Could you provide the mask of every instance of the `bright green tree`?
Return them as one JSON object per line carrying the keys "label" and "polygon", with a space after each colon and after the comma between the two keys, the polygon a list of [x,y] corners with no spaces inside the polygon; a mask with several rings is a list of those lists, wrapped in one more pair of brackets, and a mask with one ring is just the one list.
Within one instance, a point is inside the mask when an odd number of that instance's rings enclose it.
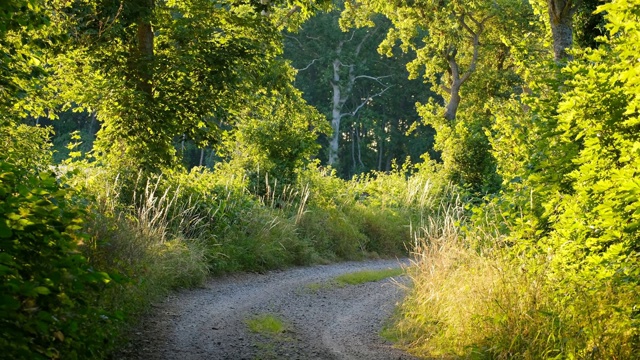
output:
{"label": "bright green tree", "polygon": [[[270,88],[271,78],[262,79],[264,85],[257,89],[256,95],[244,99],[239,108],[237,126],[225,132],[226,141],[220,146],[221,154],[234,163],[239,164],[252,175],[262,176],[266,174],[273,180],[289,184],[296,180],[296,171],[308,164],[318,152],[319,146],[317,139],[320,134],[330,133],[329,125],[317,110],[304,102],[299,91],[290,85],[281,90]],[[279,67],[273,67],[274,71],[280,71],[279,76],[286,76],[291,85],[294,76],[294,71],[287,62],[281,61]],[[253,179],[260,182],[265,179]]]}
{"label": "bright green tree", "polygon": [[476,190],[496,188],[497,180],[495,176],[495,163],[491,155],[486,130],[490,128],[492,117],[491,111],[484,106],[489,98],[506,98],[515,92],[522,91],[522,81],[514,72],[515,60],[512,55],[512,47],[535,30],[528,23],[533,14],[533,8],[526,2],[506,0],[497,2],[491,1],[393,1],[365,0],[348,2],[343,17],[345,26],[371,26],[370,14],[381,13],[391,20],[393,27],[388,31],[386,40],[380,45],[380,52],[390,55],[394,45],[399,41],[403,50],[416,52],[415,58],[407,65],[411,77],[423,76],[445,100],[443,104],[433,101],[417,106],[425,122],[437,130],[436,147],[441,151],[446,171],[453,180],[472,187]]}
{"label": "bright green tree", "polygon": [[[41,103],[50,108],[75,106],[75,110],[93,110],[102,124],[95,146],[95,155],[111,163],[118,163],[125,168],[158,169],[176,164],[175,139],[186,137],[203,147],[220,140],[219,124],[233,124],[243,98],[255,93],[262,77],[269,77],[270,69],[281,52],[280,29],[297,24],[319,6],[295,1],[254,2],[228,1],[151,1],[143,0],[123,2],[105,0],[79,2],[64,12],[69,24],[67,31],[73,35],[64,51],[53,55],[48,62],[53,74],[47,83],[45,96],[34,97],[34,103]],[[287,77],[273,77],[271,88],[287,87]]]}
{"label": "bright green tree", "polygon": [[[597,20],[604,14],[608,36],[601,38],[596,50],[575,50],[575,44],[564,42],[564,46],[573,46],[572,52],[555,42],[542,59],[525,59],[529,92],[527,96],[504,103],[498,108],[492,143],[500,172],[505,179],[504,193],[496,202],[500,207],[518,264],[545,273],[549,295],[562,311],[554,315],[567,325],[563,331],[575,331],[559,349],[566,357],[633,358],[638,351],[638,316],[636,305],[640,290],[638,283],[640,277],[638,235],[639,223],[638,152],[640,148],[638,112],[640,93],[637,77],[640,33],[637,25],[640,21],[638,2],[621,0],[601,6],[593,17]],[[542,269],[534,259],[540,259],[536,254],[545,259]]]}

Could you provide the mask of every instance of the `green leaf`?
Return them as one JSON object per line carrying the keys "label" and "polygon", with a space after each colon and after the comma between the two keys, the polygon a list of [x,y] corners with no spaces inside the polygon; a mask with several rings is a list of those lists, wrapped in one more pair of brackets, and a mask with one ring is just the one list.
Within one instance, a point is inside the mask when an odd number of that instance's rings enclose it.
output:
{"label": "green leaf", "polygon": [[33,291],[38,294],[41,295],[48,295],[52,292],[49,289],[49,288],[43,286],[39,286],[35,288],[34,287]]}

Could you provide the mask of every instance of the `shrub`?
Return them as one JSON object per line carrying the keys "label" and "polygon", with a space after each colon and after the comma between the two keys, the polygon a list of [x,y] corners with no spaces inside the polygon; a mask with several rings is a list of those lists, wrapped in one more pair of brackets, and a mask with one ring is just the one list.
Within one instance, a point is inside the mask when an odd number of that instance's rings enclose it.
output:
{"label": "shrub", "polygon": [[39,126],[30,126],[22,124],[15,125],[5,120],[0,118],[0,149],[3,149],[0,155],[0,159],[13,165],[21,169],[40,170],[45,170],[52,160],[51,146],[49,143],[49,138],[52,134],[52,129]]}
{"label": "shrub", "polygon": [[220,255],[213,264],[215,271],[237,271],[241,270],[264,271],[269,269],[280,268],[296,264],[307,264],[312,256],[313,251],[307,243],[298,237],[293,220],[282,217],[278,212],[257,206],[247,210],[239,215],[233,228],[228,229],[221,238]]}
{"label": "shrub", "polygon": [[85,238],[81,232],[84,213],[70,200],[74,193],[71,189],[61,187],[52,174],[44,172],[35,175],[22,172],[17,167],[0,161],[0,334],[0,348],[5,356],[16,359],[59,358],[70,359],[95,357],[101,351],[101,341],[109,336],[95,324],[109,320],[109,314],[102,312],[95,304],[95,295],[110,279],[108,275],[92,268],[78,250],[78,245]]}
{"label": "shrub", "polygon": [[307,240],[321,256],[330,261],[334,261],[338,259],[358,259],[363,257],[367,240],[366,236],[360,232],[357,224],[337,207],[328,205],[323,206],[311,205],[300,221],[299,226],[299,232],[300,236]]}
{"label": "shrub", "polygon": [[349,212],[352,219],[357,218],[359,230],[367,239],[363,246],[366,251],[385,256],[406,254],[411,242],[410,225],[409,220],[411,218],[407,212],[395,209],[374,208],[361,204],[356,204]]}

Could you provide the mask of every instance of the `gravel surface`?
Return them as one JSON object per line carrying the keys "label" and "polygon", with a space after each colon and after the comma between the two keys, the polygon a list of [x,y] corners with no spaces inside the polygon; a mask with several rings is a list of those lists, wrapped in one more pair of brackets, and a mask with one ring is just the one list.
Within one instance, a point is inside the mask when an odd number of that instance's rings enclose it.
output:
{"label": "gravel surface", "polygon": [[[204,287],[175,294],[156,306],[153,312],[144,318],[129,345],[116,356],[120,359],[360,359],[366,360],[412,359],[414,358],[396,349],[378,334],[403,294],[400,283],[407,281],[403,277],[356,285],[337,286],[329,281],[342,274],[364,270],[394,268],[409,262],[405,260],[376,260],[363,262],[353,262],[277,271],[261,274],[240,274],[212,279]],[[246,320],[265,314],[273,315],[285,322],[286,330],[279,334],[252,333],[248,328]]]}

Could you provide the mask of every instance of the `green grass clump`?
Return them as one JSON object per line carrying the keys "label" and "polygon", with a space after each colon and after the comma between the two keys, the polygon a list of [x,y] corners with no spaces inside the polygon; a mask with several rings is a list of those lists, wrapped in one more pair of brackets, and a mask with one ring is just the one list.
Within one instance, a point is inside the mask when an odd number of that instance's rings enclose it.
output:
{"label": "green grass clump", "polygon": [[355,285],[370,282],[374,282],[382,280],[390,277],[397,276],[404,274],[404,269],[400,268],[389,268],[391,269],[373,270],[362,271],[351,273],[346,274],[336,277],[337,284],[350,285]]}
{"label": "green grass clump", "polygon": [[370,282],[374,282],[391,277],[402,275],[406,272],[401,268],[389,268],[389,269],[361,271],[342,275],[328,281],[311,283],[304,286],[304,290],[311,293],[316,293],[338,287],[339,288],[349,285],[355,285]]}
{"label": "green grass clump", "polygon": [[287,329],[285,323],[279,318],[272,314],[262,314],[246,320],[246,323],[250,331],[256,333],[269,336],[278,336],[284,333]]}

